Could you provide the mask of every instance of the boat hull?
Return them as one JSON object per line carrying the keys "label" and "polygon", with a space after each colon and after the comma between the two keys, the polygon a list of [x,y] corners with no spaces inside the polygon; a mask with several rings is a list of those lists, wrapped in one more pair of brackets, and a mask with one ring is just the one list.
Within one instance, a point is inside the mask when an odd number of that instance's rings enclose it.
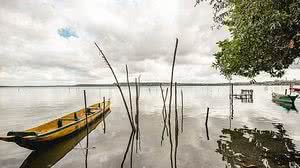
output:
{"label": "boat hull", "polygon": [[[69,127],[70,130],[66,130],[58,131],[57,134],[65,134],[65,135],[55,138],[56,135],[51,135],[52,137],[46,136],[48,137],[43,137],[31,139],[16,137],[15,143],[22,147],[32,150],[42,150],[46,148],[48,148],[62,141],[67,138],[69,138],[81,131],[82,131],[87,128],[86,127],[85,122],[83,122],[79,125],[81,126],[76,125]],[[110,111],[106,111],[106,113],[104,117],[103,113],[102,113],[92,118],[92,120],[88,122],[88,125],[90,125],[101,118],[105,117],[105,116],[110,113]],[[65,132],[67,133],[62,133]]]}
{"label": "boat hull", "polygon": [[290,95],[285,95],[274,93],[272,93],[272,101],[278,103],[290,104],[294,106],[294,103],[296,99],[298,96],[299,95],[294,96]]}
{"label": "boat hull", "polygon": [[300,88],[293,88],[293,87],[289,89],[293,92],[300,92]]}
{"label": "boat hull", "polygon": [[291,104],[295,102],[295,101],[298,96],[299,95],[294,96],[288,95],[284,95],[273,93],[272,96],[272,100],[275,101],[286,103],[291,103]]}
{"label": "boat hull", "polygon": [[[86,121],[86,119],[89,126],[93,124],[94,122],[100,120],[98,119],[105,118],[110,112],[110,102],[107,102],[105,108],[101,109],[100,106],[102,104],[95,104],[89,107],[90,108],[95,108],[100,107],[95,112],[88,114],[88,118],[84,117],[84,109],[79,110],[81,111],[75,112],[76,113],[81,115],[82,116],[78,120],[68,121],[68,124],[61,125],[61,126],[51,130],[47,132],[41,133],[36,136],[12,136],[0,137],[0,141],[1,140],[9,142],[14,142],[20,146],[28,149],[35,150],[41,150],[57,143],[73,135],[82,130],[87,128]],[[74,113],[69,113],[71,114],[65,116],[34,128],[25,131],[20,133],[22,133],[31,131],[35,130],[33,131],[44,129],[48,126],[46,125],[51,125],[53,128],[53,124],[57,124],[60,119],[63,120],[63,119],[67,120],[67,118],[70,120],[71,115],[69,115]],[[10,133],[7,134],[10,135]]]}

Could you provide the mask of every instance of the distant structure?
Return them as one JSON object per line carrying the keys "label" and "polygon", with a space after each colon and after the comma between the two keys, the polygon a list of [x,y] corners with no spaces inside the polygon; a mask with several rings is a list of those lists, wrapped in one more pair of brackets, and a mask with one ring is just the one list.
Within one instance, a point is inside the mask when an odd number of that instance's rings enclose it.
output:
{"label": "distant structure", "polygon": [[251,79],[249,83],[252,84],[256,84],[257,83],[255,79],[252,79],[252,81]]}
{"label": "distant structure", "polygon": [[237,99],[239,99],[242,101],[240,102],[247,103],[253,103],[253,92],[252,88],[251,90],[248,90],[242,89],[240,94],[233,94],[233,97]]}

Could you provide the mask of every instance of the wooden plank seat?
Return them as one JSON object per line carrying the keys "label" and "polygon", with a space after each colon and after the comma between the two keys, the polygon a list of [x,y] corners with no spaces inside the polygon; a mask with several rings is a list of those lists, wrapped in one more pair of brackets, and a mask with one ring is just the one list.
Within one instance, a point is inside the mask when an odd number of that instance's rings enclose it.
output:
{"label": "wooden plank seat", "polygon": [[77,121],[79,119],[71,118],[60,118],[60,120],[65,121]]}
{"label": "wooden plank seat", "polygon": [[14,136],[18,137],[33,136],[37,136],[39,135],[35,132],[29,131],[31,132],[27,131],[29,132],[25,131],[11,131],[7,133],[7,136]]}

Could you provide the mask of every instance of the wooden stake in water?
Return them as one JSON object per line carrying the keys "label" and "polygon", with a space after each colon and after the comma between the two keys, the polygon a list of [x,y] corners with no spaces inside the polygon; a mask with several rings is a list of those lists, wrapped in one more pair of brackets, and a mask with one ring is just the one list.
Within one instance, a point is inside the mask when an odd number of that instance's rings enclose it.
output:
{"label": "wooden stake in water", "polygon": [[171,74],[170,89],[169,107],[168,119],[169,133],[170,146],[171,146],[170,154],[171,168],[173,168],[173,145],[172,138],[171,121],[171,117],[172,101],[172,95],[173,89],[172,91],[173,85],[173,78],[175,63],[177,51],[178,44],[178,40],[176,37],[176,41],[175,48],[173,58]]}
{"label": "wooden stake in water", "polygon": [[208,124],[208,120],[209,112],[209,107],[207,107],[206,122],[205,123],[206,126]]}
{"label": "wooden stake in water", "polygon": [[287,89],[285,89],[285,95],[287,95]]}
{"label": "wooden stake in water", "polygon": [[138,141],[140,141],[139,136],[139,90],[138,81],[139,80],[135,79],[136,91],[136,114],[135,119],[136,125],[135,123],[136,127],[136,152],[138,152]]}
{"label": "wooden stake in water", "polygon": [[181,89],[181,133],[183,133],[183,114],[184,108],[183,104],[184,104],[183,96],[183,92]]}
{"label": "wooden stake in water", "polygon": [[106,110],[105,112],[106,107],[105,102],[105,97],[103,97],[103,107],[102,111],[103,115],[103,130],[105,135],[106,131],[106,127],[105,116]]}
{"label": "wooden stake in water", "polygon": [[127,84],[128,88],[129,100],[130,108],[131,120],[134,121],[133,116],[133,111],[132,102],[131,89],[129,79],[128,67],[126,64],[126,72]]}
{"label": "wooden stake in water", "polygon": [[85,115],[86,129],[86,148],[85,163],[85,167],[87,168],[87,164],[88,152],[88,146],[89,142],[88,135],[88,118],[87,107],[86,94],[86,90],[84,90],[84,99],[85,111]]}
{"label": "wooden stake in water", "polygon": [[124,105],[125,106],[128,118],[129,121],[132,129],[133,130],[135,131],[135,127],[133,122],[134,122],[131,117],[130,114],[128,106],[124,95],[121,87],[115,74],[113,69],[103,52],[97,44],[96,42],[94,43],[101,55],[104,60],[110,69],[115,79],[117,88],[118,88],[122,98]]}
{"label": "wooden stake in water", "polygon": [[209,107],[207,107],[206,121],[205,123],[206,129],[207,140],[209,140],[208,126],[208,121],[209,111]]}
{"label": "wooden stake in water", "polygon": [[233,118],[234,113],[233,115],[234,111],[233,107],[234,109],[233,104],[233,83],[230,83],[230,91],[229,95],[230,105],[230,118],[233,119]]}
{"label": "wooden stake in water", "polygon": [[293,86],[291,82],[290,81],[289,90],[289,94],[291,95],[292,90]]}
{"label": "wooden stake in water", "polygon": [[178,122],[178,118],[177,103],[177,82],[175,82],[175,132],[174,130],[175,134],[175,145],[174,158],[175,168],[177,168],[177,156],[178,140],[178,135],[179,129],[178,124],[179,126]]}

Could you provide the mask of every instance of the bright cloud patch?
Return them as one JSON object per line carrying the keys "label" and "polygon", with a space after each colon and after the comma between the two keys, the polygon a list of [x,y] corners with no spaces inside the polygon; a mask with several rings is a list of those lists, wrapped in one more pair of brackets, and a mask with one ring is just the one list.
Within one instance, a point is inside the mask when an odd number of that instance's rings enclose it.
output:
{"label": "bright cloud patch", "polygon": [[62,37],[66,38],[67,39],[71,37],[79,38],[78,37],[78,36],[75,31],[68,27],[64,28],[61,28],[57,30],[57,33]]}

